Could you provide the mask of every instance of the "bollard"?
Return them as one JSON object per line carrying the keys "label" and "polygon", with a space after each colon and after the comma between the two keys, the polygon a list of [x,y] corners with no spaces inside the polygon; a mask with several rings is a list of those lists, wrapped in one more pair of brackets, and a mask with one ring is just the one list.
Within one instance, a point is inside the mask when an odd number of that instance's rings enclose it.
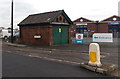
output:
{"label": "bollard", "polygon": [[98,66],[98,67],[102,66],[101,62],[100,61],[100,51],[99,44],[97,43],[91,43],[89,46],[89,63],[88,64],[92,66]]}

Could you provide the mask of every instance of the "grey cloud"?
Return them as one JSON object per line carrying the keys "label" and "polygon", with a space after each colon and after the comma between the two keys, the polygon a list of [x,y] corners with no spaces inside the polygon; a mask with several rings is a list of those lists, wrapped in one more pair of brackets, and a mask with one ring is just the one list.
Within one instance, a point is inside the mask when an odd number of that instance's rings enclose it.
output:
{"label": "grey cloud", "polygon": [[16,15],[14,17],[15,21],[13,22],[15,22],[15,26],[26,17],[31,14],[35,11],[30,4],[29,4],[22,2],[16,2],[15,5],[15,9],[14,7],[15,11],[14,14]]}
{"label": "grey cloud", "polygon": [[34,11],[32,8],[32,5],[22,2],[16,2],[15,5],[15,12],[20,13],[18,12],[23,13],[30,13]]}
{"label": "grey cloud", "polygon": [[[31,5],[24,2],[15,1],[17,2],[15,2],[14,0],[14,25],[16,26],[19,22],[23,20],[23,18],[24,18],[30,14],[34,12],[34,10]],[[10,21],[11,17],[10,19],[11,15],[11,2],[6,0],[4,1],[5,0],[1,1],[0,2],[0,11],[1,9],[0,16],[0,26],[10,26]]]}

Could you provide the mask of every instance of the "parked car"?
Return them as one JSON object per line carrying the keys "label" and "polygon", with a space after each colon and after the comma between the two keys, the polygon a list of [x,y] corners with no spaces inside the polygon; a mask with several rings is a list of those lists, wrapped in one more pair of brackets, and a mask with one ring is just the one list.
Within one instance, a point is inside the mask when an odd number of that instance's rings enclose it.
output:
{"label": "parked car", "polygon": [[11,32],[7,29],[2,29],[0,32],[0,38],[7,39],[9,39],[11,34]]}
{"label": "parked car", "polygon": [[19,41],[20,33],[19,32],[15,32],[13,36],[15,41]]}

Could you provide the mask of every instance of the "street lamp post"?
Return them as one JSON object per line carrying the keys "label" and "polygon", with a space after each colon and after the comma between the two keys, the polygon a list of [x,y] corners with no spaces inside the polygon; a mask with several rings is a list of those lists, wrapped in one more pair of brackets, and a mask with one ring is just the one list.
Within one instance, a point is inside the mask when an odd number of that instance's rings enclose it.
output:
{"label": "street lamp post", "polygon": [[11,43],[13,43],[13,0],[12,0],[11,11]]}

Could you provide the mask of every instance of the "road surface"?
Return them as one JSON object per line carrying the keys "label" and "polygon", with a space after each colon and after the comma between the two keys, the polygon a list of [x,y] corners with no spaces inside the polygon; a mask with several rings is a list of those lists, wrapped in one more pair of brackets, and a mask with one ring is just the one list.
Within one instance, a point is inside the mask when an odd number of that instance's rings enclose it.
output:
{"label": "road surface", "polygon": [[83,69],[78,66],[76,66],[65,64],[55,62],[44,60],[38,58],[34,58],[25,56],[17,55],[18,54],[13,54],[5,52],[1,53],[3,54],[3,69],[2,67],[3,71],[3,77],[102,77],[105,75],[97,74],[94,72],[88,71],[90,70]]}

